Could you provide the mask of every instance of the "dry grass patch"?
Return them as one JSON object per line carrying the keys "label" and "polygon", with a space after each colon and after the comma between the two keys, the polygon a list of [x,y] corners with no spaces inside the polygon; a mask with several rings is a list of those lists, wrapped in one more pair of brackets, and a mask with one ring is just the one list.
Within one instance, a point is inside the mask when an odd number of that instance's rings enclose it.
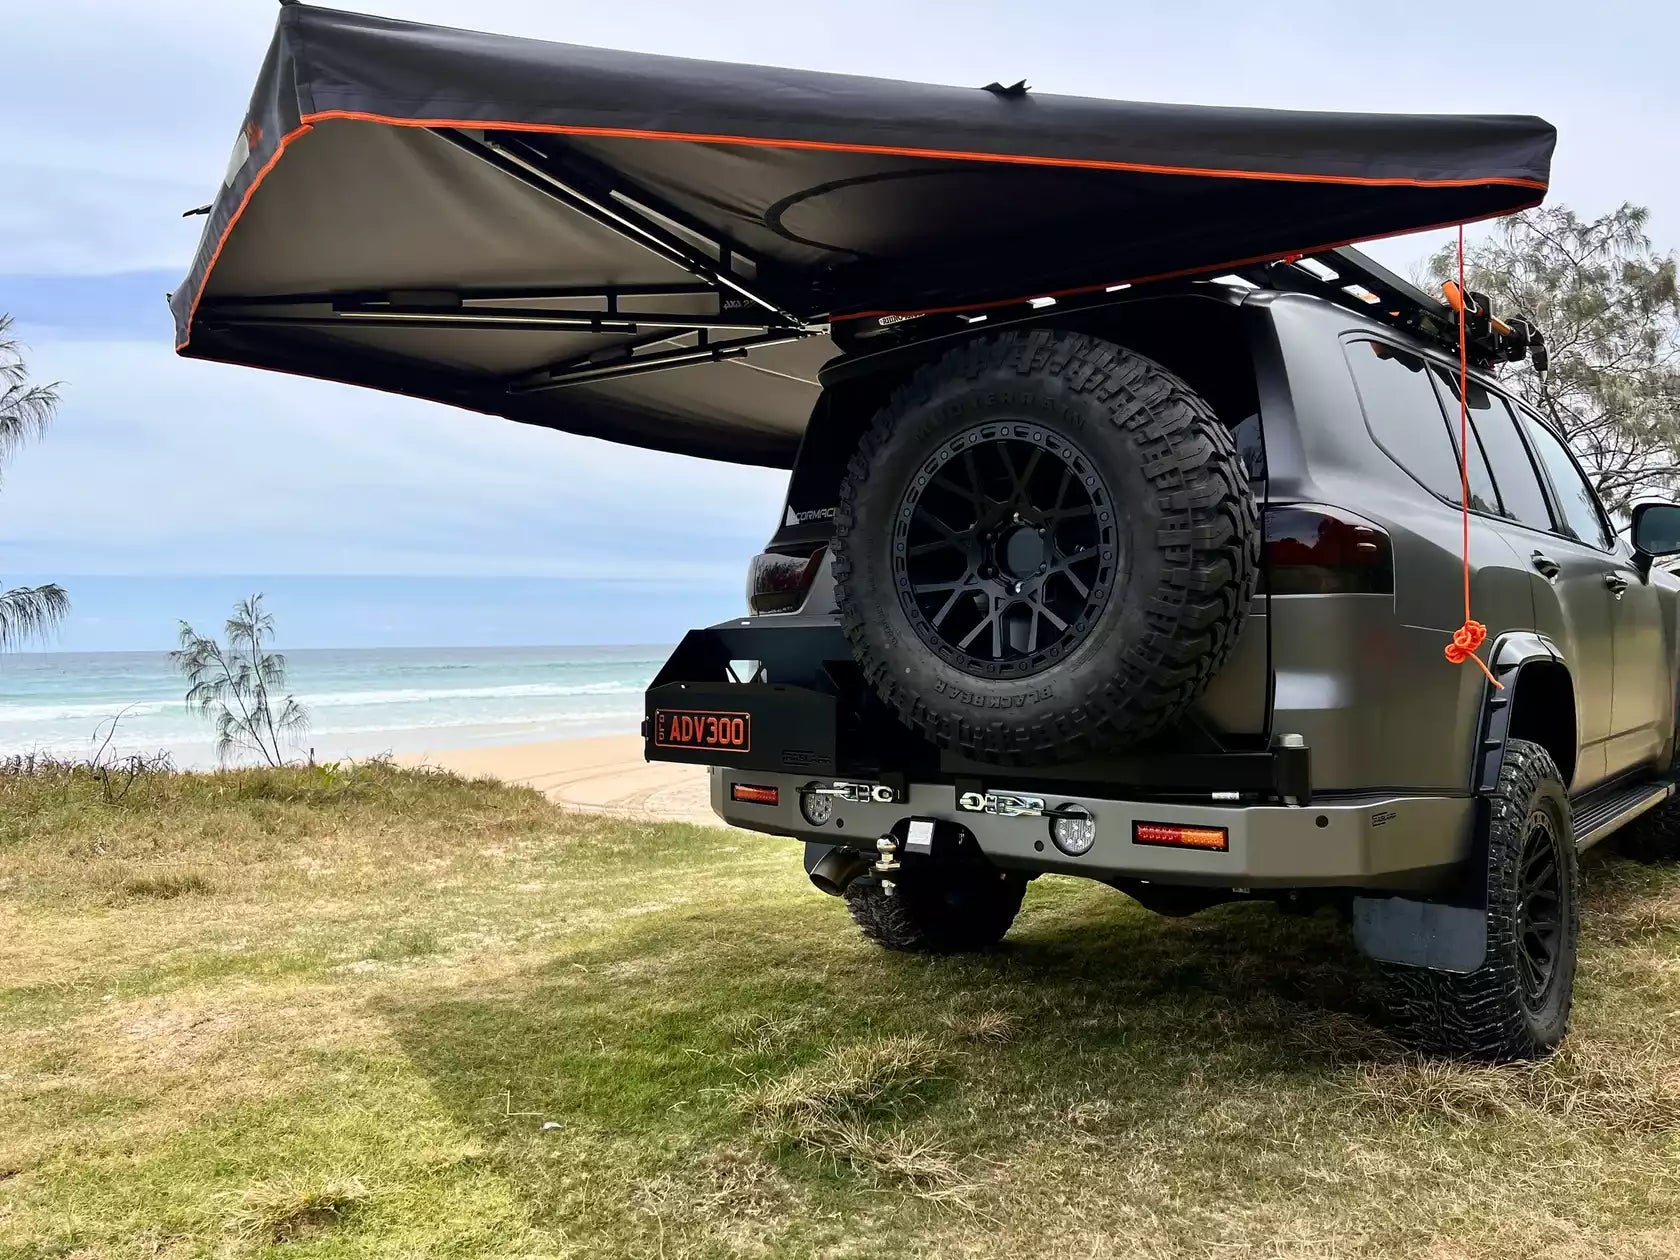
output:
{"label": "dry grass patch", "polygon": [[742,1109],[769,1134],[799,1141],[805,1135],[845,1123],[900,1113],[907,1103],[921,1101],[917,1092],[938,1080],[950,1057],[942,1045],[926,1035],[907,1035],[842,1045],[826,1051],[817,1061],[750,1089],[741,1099]]}
{"label": "dry grass patch", "polygon": [[121,880],[116,889],[117,900],[145,900],[166,901],[185,896],[210,894],[216,888],[208,877],[197,871],[164,870],[158,872],[132,875]]}
{"label": "dry grass patch", "polygon": [[735,1049],[743,1056],[755,1057],[781,1053],[805,1031],[806,1021],[798,1016],[779,1017],[760,1012],[744,1011],[728,1013],[720,1022],[721,1028]]}
{"label": "dry grass patch", "polygon": [[1544,1062],[1485,1067],[1415,1058],[1360,1066],[1349,1094],[1352,1102],[1386,1120],[1437,1115],[1459,1124],[1482,1124],[1500,1120],[1539,1119],[1630,1134],[1663,1135],[1680,1132],[1680,1066],[1671,1043],[1651,1042],[1643,1045],[1594,1041],[1590,1033],[1576,1035],[1554,1059]]}
{"label": "dry grass patch", "polygon": [[370,1201],[367,1189],[358,1179],[335,1178],[318,1181],[289,1178],[254,1186],[246,1193],[234,1217],[234,1231],[243,1238],[262,1243],[297,1243],[316,1239],[344,1225]]}
{"label": "dry grass patch", "polygon": [[661,1175],[642,1184],[634,1193],[637,1209],[654,1220],[656,1233],[667,1225],[679,1230],[690,1230],[733,1255],[762,1255],[772,1250],[782,1222],[791,1214],[808,1210],[809,1197],[776,1166],[752,1151],[728,1147],[706,1154],[691,1167]]}
{"label": "dry grass patch", "polygon": [[999,1044],[1011,1041],[1017,1033],[1019,1020],[1014,1014],[1001,1010],[991,1009],[978,1012],[949,1014],[944,1019],[945,1026],[957,1037],[968,1041]]}
{"label": "dry grass patch", "polygon": [[965,1184],[956,1157],[929,1140],[910,1134],[901,1126],[913,1111],[926,1104],[926,1092],[944,1079],[953,1057],[940,1043],[925,1035],[908,1035],[843,1045],[826,1051],[815,1062],[746,1090],[739,1104],[761,1135],[772,1144],[794,1146],[823,1162],[918,1191],[948,1194],[960,1192]]}

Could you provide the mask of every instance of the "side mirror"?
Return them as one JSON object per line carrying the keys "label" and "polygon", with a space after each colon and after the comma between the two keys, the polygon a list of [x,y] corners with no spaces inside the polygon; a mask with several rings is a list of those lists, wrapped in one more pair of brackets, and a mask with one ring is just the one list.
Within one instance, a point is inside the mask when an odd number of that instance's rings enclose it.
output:
{"label": "side mirror", "polygon": [[1635,506],[1632,511],[1630,533],[1632,544],[1642,563],[1641,567],[1648,570],[1650,558],[1669,555],[1680,554],[1680,505],[1664,503],[1643,503]]}

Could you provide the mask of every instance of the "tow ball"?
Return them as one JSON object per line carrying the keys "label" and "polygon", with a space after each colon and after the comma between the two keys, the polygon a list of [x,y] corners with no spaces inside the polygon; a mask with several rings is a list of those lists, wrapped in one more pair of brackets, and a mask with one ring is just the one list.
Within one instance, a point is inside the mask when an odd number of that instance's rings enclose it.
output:
{"label": "tow ball", "polygon": [[902,867],[897,857],[899,846],[893,835],[887,834],[879,838],[876,845],[878,857],[871,871],[879,880],[883,895],[890,897],[896,895],[896,884],[892,878]]}

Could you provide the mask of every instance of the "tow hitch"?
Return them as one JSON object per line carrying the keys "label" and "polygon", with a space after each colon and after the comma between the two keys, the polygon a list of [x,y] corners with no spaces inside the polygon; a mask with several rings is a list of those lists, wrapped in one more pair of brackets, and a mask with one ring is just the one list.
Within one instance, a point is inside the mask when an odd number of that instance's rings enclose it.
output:
{"label": "tow hitch", "polygon": [[900,870],[901,865],[897,859],[898,843],[890,833],[878,839],[876,846],[879,856],[872,868],[872,872],[879,881],[883,895],[891,897],[896,894],[896,884],[892,877]]}

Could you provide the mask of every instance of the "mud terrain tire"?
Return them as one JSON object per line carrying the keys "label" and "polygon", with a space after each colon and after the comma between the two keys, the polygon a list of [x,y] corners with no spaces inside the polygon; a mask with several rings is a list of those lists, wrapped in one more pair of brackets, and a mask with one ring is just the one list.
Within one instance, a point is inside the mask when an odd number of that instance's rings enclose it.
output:
{"label": "mud terrain tire", "polygon": [[998,944],[1012,925],[1020,909],[1027,883],[1025,876],[983,868],[939,872],[909,871],[896,882],[891,897],[874,878],[856,881],[847,888],[845,898],[849,912],[865,938],[894,951],[946,954],[980,951]]}
{"label": "mud terrain tire", "polygon": [[[1425,1049],[1450,1058],[1495,1063],[1545,1058],[1561,1043],[1569,1025],[1578,952],[1580,879],[1567,795],[1552,757],[1537,744],[1513,739],[1507,745],[1497,789],[1487,803],[1482,847],[1486,862],[1487,948],[1481,967],[1467,974],[1385,965],[1394,1010],[1408,1032]],[[1532,958],[1533,949],[1549,939],[1549,965],[1538,970]],[[1539,888],[1537,865],[1550,861],[1554,871],[1548,888]],[[1549,846],[1537,845],[1536,829],[1548,834]]]}
{"label": "mud terrain tire", "polygon": [[1137,743],[1183,716],[1231,654],[1258,579],[1260,539],[1257,506],[1227,428],[1185,383],[1151,359],[1086,334],[1040,329],[973,339],[920,369],[888,400],[862,438],[839,491],[833,566],[842,622],[862,671],[888,706],[938,745],[993,763],[1018,764],[1076,757]]}

